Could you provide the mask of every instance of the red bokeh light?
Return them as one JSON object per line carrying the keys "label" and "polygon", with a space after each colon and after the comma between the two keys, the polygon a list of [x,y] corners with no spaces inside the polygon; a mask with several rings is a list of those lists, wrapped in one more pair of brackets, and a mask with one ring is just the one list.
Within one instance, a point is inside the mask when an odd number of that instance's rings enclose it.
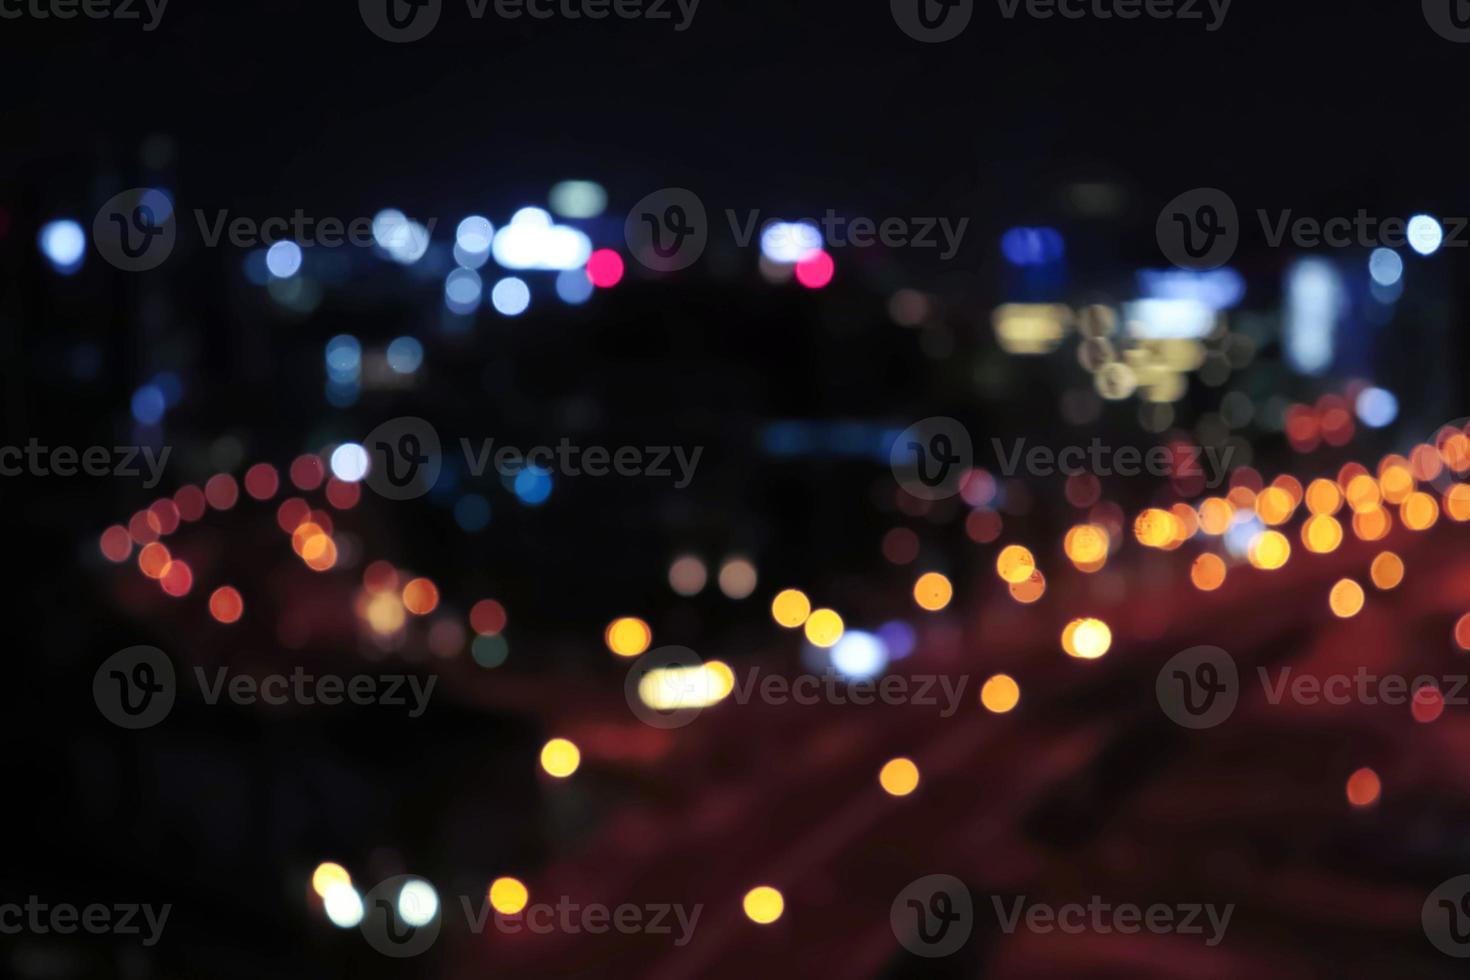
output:
{"label": "red bokeh light", "polygon": [[293,497],[283,501],[277,509],[277,523],[283,531],[289,534],[294,533],[299,526],[307,520],[310,514],[310,507],[303,498]]}
{"label": "red bokeh light", "polygon": [[325,467],[321,459],[314,455],[306,454],[296,458],[292,463],[290,469],[290,478],[293,485],[302,491],[309,491],[318,488],[322,483],[325,477]]}
{"label": "red bokeh light", "polygon": [[102,554],[110,561],[117,563],[125,562],[131,554],[133,541],[127,529],[120,525],[114,525],[107,528],[101,535],[99,545]]}
{"label": "red bokeh light", "polygon": [[484,599],[475,603],[470,612],[470,620],[472,628],[480,635],[496,635],[503,631],[507,622],[507,614],[502,604],[493,599]]}
{"label": "red bokeh light", "polygon": [[187,522],[193,522],[202,518],[206,510],[207,502],[203,493],[198,487],[191,484],[182,487],[174,494],[174,501],[179,511],[181,519]]}
{"label": "red bokeh light", "polygon": [[361,493],[360,484],[341,480],[335,477],[330,477],[327,481],[325,494],[330,505],[339,510],[350,510],[359,502]]}
{"label": "red bokeh light", "polygon": [[835,264],[832,258],[827,252],[818,250],[796,263],[795,274],[798,281],[804,286],[811,289],[818,289],[826,286],[832,281],[835,271]]}
{"label": "red bokeh light", "polygon": [[239,620],[243,614],[243,600],[238,590],[231,586],[221,586],[212,593],[209,602],[210,613],[218,621],[225,624],[233,623]]}
{"label": "red bokeh light", "polygon": [[244,483],[246,491],[254,500],[266,500],[274,496],[279,487],[279,476],[275,468],[267,463],[257,463],[249,468],[244,477]]}
{"label": "red bokeh light", "polygon": [[599,249],[592,253],[586,265],[586,274],[595,287],[609,288],[618,284],[623,277],[625,270],[624,261],[618,253],[611,249]]}
{"label": "red bokeh light", "polygon": [[210,506],[222,511],[232,509],[238,500],[239,490],[236,480],[228,474],[216,474],[206,482],[204,490],[205,497]]}

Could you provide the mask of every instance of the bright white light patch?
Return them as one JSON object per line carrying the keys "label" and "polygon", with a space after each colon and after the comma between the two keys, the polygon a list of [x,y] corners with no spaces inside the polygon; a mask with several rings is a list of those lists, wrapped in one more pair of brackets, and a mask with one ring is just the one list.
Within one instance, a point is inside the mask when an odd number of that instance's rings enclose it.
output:
{"label": "bright white light patch", "polygon": [[438,913],[439,901],[436,891],[429,883],[420,879],[414,879],[405,883],[400,890],[397,902],[398,915],[408,926],[419,927],[429,924]]}
{"label": "bright white light patch", "polygon": [[324,898],[324,909],[329,920],[338,928],[347,929],[357,927],[363,919],[364,909],[361,897],[352,885],[340,882],[330,886],[326,891]]}
{"label": "bright white light patch", "polygon": [[1410,246],[1421,255],[1428,256],[1437,251],[1443,242],[1443,230],[1440,223],[1430,215],[1420,214],[1412,217],[1408,222],[1407,233]]}
{"label": "bright white light patch", "polygon": [[860,680],[875,677],[883,671],[889,660],[888,651],[882,640],[874,634],[849,629],[830,650],[830,659],[835,670],[847,679]]}
{"label": "bright white light patch", "polygon": [[579,230],[554,223],[549,213],[540,208],[526,207],[516,212],[509,225],[496,232],[493,239],[492,252],[497,263],[508,269],[564,270],[584,266],[593,251],[589,236]]}
{"label": "bright white light patch", "polygon": [[1339,273],[1331,263],[1319,258],[1308,258],[1295,263],[1288,272],[1286,287],[1286,337],[1285,350],[1288,363],[1299,372],[1310,375],[1322,374],[1332,364],[1338,321],[1348,306],[1348,298]]}
{"label": "bright white light patch", "polygon": [[351,483],[357,482],[364,478],[369,468],[369,456],[361,445],[354,443],[345,443],[336,448],[331,457],[330,464],[333,474],[340,480]]}
{"label": "bright white light patch", "polygon": [[1142,299],[1124,304],[1123,313],[1129,335],[1142,339],[1198,339],[1208,336],[1216,326],[1216,309],[1196,299]]}
{"label": "bright white light patch", "polygon": [[808,222],[785,222],[777,221],[769,224],[763,229],[761,237],[761,250],[763,255],[771,261],[786,264],[793,264],[802,260],[823,247],[822,236],[816,226]]}
{"label": "bright white light patch", "polygon": [[85,250],[85,234],[80,224],[70,218],[50,222],[43,226],[38,237],[38,242],[42,252],[53,265],[62,270],[70,269],[80,264]]}

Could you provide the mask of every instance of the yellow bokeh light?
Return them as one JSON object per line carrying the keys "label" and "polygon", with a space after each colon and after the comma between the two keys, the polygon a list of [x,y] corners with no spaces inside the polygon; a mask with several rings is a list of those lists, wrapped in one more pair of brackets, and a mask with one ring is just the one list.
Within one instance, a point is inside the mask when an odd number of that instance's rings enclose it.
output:
{"label": "yellow bokeh light", "polygon": [[1203,553],[1196,558],[1191,568],[1191,580],[1195,587],[1202,591],[1213,591],[1221,587],[1225,582],[1227,571],[1224,561],[1217,555],[1210,553]]}
{"label": "yellow bokeh light", "polygon": [[910,758],[898,757],[886,762],[879,773],[879,782],[884,791],[895,797],[904,797],[914,792],[920,781],[919,769]]}
{"label": "yellow bokeh light", "polygon": [[805,636],[814,646],[825,648],[833,646],[843,635],[845,628],[843,621],[839,614],[830,609],[823,608],[813,611],[804,623]]}
{"label": "yellow bokeh light", "polygon": [[1107,558],[1109,543],[1108,531],[1097,525],[1083,524],[1075,526],[1068,531],[1064,539],[1064,551],[1071,561],[1079,565],[1092,565]]}
{"label": "yellow bokeh light", "polygon": [[318,896],[325,897],[329,889],[336,885],[351,885],[351,878],[348,872],[339,864],[332,862],[323,862],[317,866],[312,875],[311,882],[312,889]]}
{"label": "yellow bokeh light", "polygon": [[1442,439],[1437,440],[1437,448],[1444,464],[1456,472],[1462,472],[1470,467],[1470,440],[1464,432],[1456,430],[1446,430]]}
{"label": "yellow bokeh light", "polygon": [[581,754],[579,748],[570,740],[558,737],[550,740],[543,747],[540,754],[540,763],[546,773],[557,778],[565,778],[573,774],[580,765]]}
{"label": "yellow bokeh light", "polygon": [[1349,618],[1355,615],[1362,609],[1365,599],[1363,588],[1353,579],[1344,578],[1335,583],[1329,594],[1329,605],[1333,613],[1340,618]]}
{"label": "yellow bokeh light", "polygon": [[1308,511],[1314,514],[1333,515],[1340,509],[1343,501],[1341,492],[1335,483],[1329,480],[1320,478],[1312,481],[1307,488],[1305,498]]}
{"label": "yellow bokeh light", "polygon": [[308,567],[319,572],[329,570],[335,566],[338,553],[334,540],[325,533],[319,533],[307,539],[302,548],[301,557]]}
{"label": "yellow bokeh light", "polygon": [[1062,640],[1063,649],[1071,656],[1081,659],[1098,659],[1107,653],[1111,645],[1112,637],[1110,627],[1100,619],[1088,617],[1072,620],[1063,631]]}
{"label": "yellow bokeh light", "polygon": [[635,617],[621,617],[612,621],[606,629],[604,638],[607,648],[616,655],[622,657],[635,657],[645,652],[652,643],[651,627],[643,620]]}
{"label": "yellow bokeh light", "polygon": [[1370,572],[1371,578],[1375,586],[1381,590],[1389,590],[1398,586],[1403,580],[1405,568],[1403,561],[1398,555],[1390,551],[1384,551],[1375,557],[1371,565]]}
{"label": "yellow bokeh light", "polygon": [[1273,526],[1285,523],[1291,516],[1295,508],[1295,502],[1287,491],[1276,485],[1264,489],[1257,497],[1255,503],[1256,513],[1265,524]]}
{"label": "yellow bokeh light", "polygon": [[1018,683],[1007,674],[997,674],[988,679],[981,688],[981,704],[992,713],[1002,714],[1007,713],[1016,707],[1020,699],[1020,689]]}
{"label": "yellow bokeh light", "polygon": [[720,660],[700,665],[660,668],[648,671],[638,682],[638,694],[643,703],[657,710],[671,711],[708,707],[725,699],[734,690],[735,678],[733,670]]}
{"label": "yellow bokeh light", "polygon": [[404,624],[406,617],[404,608],[397,594],[392,592],[381,592],[372,596],[365,606],[365,614],[369,627],[375,632],[381,635],[387,635],[397,632]]}
{"label": "yellow bokeh light", "polygon": [[1444,504],[1445,513],[1453,520],[1459,522],[1470,520],[1470,484],[1458,483],[1450,487],[1445,493]]}
{"label": "yellow bokeh light", "polygon": [[298,525],[292,534],[292,548],[299,557],[303,554],[303,549],[308,541],[324,533],[323,529],[316,523],[308,521]]}
{"label": "yellow bokeh light", "polygon": [[497,912],[503,915],[514,915],[520,913],[528,905],[529,895],[527,887],[520,881],[511,877],[499,877],[491,885],[488,892],[489,902]]}
{"label": "yellow bokeh light", "polygon": [[753,922],[764,925],[777,921],[784,913],[784,899],[781,892],[774,887],[763,885],[750,889],[743,898],[742,905],[745,915]]}
{"label": "yellow bokeh light", "polygon": [[1331,553],[1341,545],[1344,535],[1343,528],[1336,518],[1326,514],[1314,514],[1301,527],[1301,541],[1308,551],[1319,554]]}
{"label": "yellow bokeh light", "polygon": [[1400,509],[1400,519],[1407,528],[1414,531],[1426,530],[1438,522],[1439,512],[1438,503],[1432,495],[1421,491],[1415,491],[1408,494],[1402,502]]}
{"label": "yellow bokeh light", "polygon": [[1392,521],[1388,511],[1380,507],[1374,507],[1355,512],[1352,524],[1355,535],[1362,541],[1376,541],[1386,537],[1392,526]]}
{"label": "yellow bokeh light", "polygon": [[913,597],[918,606],[927,611],[938,611],[947,607],[953,598],[953,586],[946,576],[937,572],[929,572],[920,576],[913,587]]}
{"label": "yellow bokeh light", "polygon": [[1199,527],[1205,534],[1216,536],[1223,535],[1230,527],[1234,514],[1234,508],[1228,500],[1220,497],[1210,497],[1201,502],[1199,509]]}
{"label": "yellow bokeh light", "polygon": [[1179,531],[1177,518],[1171,512],[1156,508],[1149,508],[1140,513],[1134,523],[1134,533],[1139,542],[1147,547],[1164,548],[1175,542]]}
{"label": "yellow bokeh light", "polygon": [[1290,556],[1291,548],[1289,541],[1280,531],[1268,530],[1255,535],[1248,547],[1248,557],[1251,564],[1258,569],[1269,570],[1278,569],[1285,565]]}
{"label": "yellow bokeh light", "polygon": [[1402,503],[1413,492],[1415,484],[1414,477],[1407,464],[1401,457],[1395,457],[1393,462],[1388,463],[1380,470],[1379,487],[1383,500],[1389,503]]}
{"label": "yellow bokeh light", "polygon": [[805,623],[811,611],[811,603],[806,594],[797,589],[785,589],[773,598],[771,610],[773,618],[778,625],[787,628],[796,628]]}
{"label": "yellow bokeh light", "polygon": [[996,569],[1002,579],[1013,584],[1026,581],[1036,568],[1034,557],[1028,549],[1019,545],[1010,545],[1001,550],[997,558]]}
{"label": "yellow bokeh light", "polygon": [[1371,477],[1366,474],[1358,474],[1349,481],[1346,488],[1345,495],[1349,507],[1356,512],[1360,513],[1377,509],[1382,499],[1378,483]]}
{"label": "yellow bokeh light", "polygon": [[1194,537],[1200,529],[1200,523],[1198,515],[1192,507],[1183,503],[1176,503],[1170,509],[1176,520],[1176,535],[1173,543],[1177,546]]}

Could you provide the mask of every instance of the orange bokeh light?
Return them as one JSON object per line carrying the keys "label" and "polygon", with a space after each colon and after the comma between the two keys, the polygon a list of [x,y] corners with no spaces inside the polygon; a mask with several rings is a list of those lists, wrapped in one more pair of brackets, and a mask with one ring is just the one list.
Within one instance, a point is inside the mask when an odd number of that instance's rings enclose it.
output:
{"label": "orange bokeh light", "polygon": [[1370,768],[1364,767],[1353,772],[1347,781],[1346,788],[1347,799],[1354,807],[1365,807],[1374,804],[1381,795],[1381,781],[1375,771]]}
{"label": "orange bokeh light", "polygon": [[402,594],[403,605],[410,613],[421,616],[429,614],[439,605],[439,593],[437,587],[429,578],[418,577],[405,584]]}

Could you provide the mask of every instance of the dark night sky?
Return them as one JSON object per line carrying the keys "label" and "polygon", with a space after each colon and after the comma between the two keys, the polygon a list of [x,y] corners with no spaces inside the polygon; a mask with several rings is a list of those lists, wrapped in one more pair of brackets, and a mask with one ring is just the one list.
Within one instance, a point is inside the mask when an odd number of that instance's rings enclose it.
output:
{"label": "dark night sky", "polygon": [[921,45],[898,32],[884,3],[701,4],[690,30],[677,34],[670,23],[471,20],[461,0],[449,1],[438,29],[425,43],[390,46],[367,33],[353,3],[207,5],[174,0],[155,33],[111,22],[5,22],[6,52],[7,99],[8,167],[50,170],[76,153],[123,154],[147,131],[179,135],[184,195],[222,204],[374,208],[386,194],[413,207],[466,200],[500,188],[540,189],[573,169],[628,191],[682,181],[730,206],[778,206],[817,199],[847,209],[963,205],[967,212],[1037,217],[1058,177],[1113,178],[1146,191],[1148,214],[1167,190],[1214,183],[1267,207],[1452,207],[1463,198],[1459,144],[1465,110],[1456,98],[1470,52],[1431,33],[1417,4],[1235,1],[1221,30],[1208,34],[1202,22],[1005,21],[994,2],[979,3],[969,31],[946,45]]}

